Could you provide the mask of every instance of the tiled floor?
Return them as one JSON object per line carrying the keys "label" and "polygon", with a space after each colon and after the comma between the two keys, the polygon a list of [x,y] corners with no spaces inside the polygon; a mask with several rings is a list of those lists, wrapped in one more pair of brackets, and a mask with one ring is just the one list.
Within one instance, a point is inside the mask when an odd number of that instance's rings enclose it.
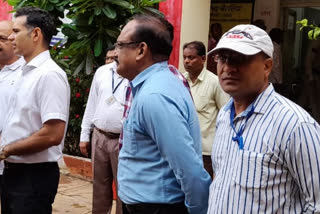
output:
{"label": "tiled floor", "polygon": [[[73,177],[62,174],[61,176],[57,195],[56,196],[55,201],[53,205],[53,214],[90,214],[92,206],[92,183],[88,181]],[[113,209],[111,214],[115,214],[115,209]]]}

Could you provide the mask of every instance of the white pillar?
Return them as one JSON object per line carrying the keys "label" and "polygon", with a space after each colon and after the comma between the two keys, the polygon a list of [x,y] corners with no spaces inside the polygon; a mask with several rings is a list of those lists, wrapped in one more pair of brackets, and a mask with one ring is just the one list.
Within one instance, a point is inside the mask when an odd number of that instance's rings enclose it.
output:
{"label": "white pillar", "polygon": [[254,20],[258,19],[262,19],[264,20],[267,27],[267,32],[269,32],[272,28],[279,27],[280,25],[280,0],[256,0],[255,2],[254,15]]}
{"label": "white pillar", "polygon": [[203,42],[207,49],[209,29],[210,13],[210,6],[211,0],[184,0],[182,8],[181,29],[180,51],[179,62],[179,70],[184,73],[183,58],[183,53],[182,48],[185,43],[190,42],[195,40]]}

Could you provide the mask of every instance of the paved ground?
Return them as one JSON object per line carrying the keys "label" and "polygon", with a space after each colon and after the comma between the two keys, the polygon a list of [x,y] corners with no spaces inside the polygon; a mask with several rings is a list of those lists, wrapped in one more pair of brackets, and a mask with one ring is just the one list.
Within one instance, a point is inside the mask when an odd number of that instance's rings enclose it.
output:
{"label": "paved ground", "polygon": [[[53,205],[53,214],[90,214],[92,205],[92,184],[91,182],[74,177],[63,174],[61,176],[57,195],[56,196],[55,201]],[[114,214],[116,210],[112,209],[112,214]]]}

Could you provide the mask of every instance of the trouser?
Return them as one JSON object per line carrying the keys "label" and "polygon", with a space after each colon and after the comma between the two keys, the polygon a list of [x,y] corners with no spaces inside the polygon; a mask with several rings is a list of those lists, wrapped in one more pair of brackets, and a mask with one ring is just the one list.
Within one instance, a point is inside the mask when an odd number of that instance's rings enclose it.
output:
{"label": "trouser", "polygon": [[212,180],[213,178],[213,174],[212,163],[211,156],[209,155],[203,155],[203,161],[204,167],[211,177]]}
{"label": "trouser", "polygon": [[57,162],[48,162],[31,164],[13,163],[5,162],[5,168],[3,174],[1,206],[1,214],[52,214],[52,207],[58,187],[60,175],[59,168]]}
{"label": "trouser", "polygon": [[[111,213],[113,198],[113,194],[112,185],[114,179],[117,188],[118,185],[117,180],[118,155],[119,155],[119,134],[106,133],[94,127],[92,138],[92,142],[95,146],[94,156],[93,183],[93,201],[92,214],[109,214]],[[118,197],[116,205],[116,214],[122,214],[121,202]]]}
{"label": "trouser", "polygon": [[179,203],[171,204],[157,204],[145,203],[133,204],[131,205],[123,203],[123,214],[188,214],[188,211],[183,202]]}

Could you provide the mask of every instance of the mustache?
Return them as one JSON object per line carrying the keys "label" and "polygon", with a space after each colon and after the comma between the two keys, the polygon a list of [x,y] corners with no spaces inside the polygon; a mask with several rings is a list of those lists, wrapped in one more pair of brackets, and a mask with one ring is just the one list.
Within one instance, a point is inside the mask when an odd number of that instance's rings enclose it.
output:
{"label": "mustache", "polygon": [[119,61],[117,57],[115,57],[114,60],[117,64],[118,65],[119,65]]}

